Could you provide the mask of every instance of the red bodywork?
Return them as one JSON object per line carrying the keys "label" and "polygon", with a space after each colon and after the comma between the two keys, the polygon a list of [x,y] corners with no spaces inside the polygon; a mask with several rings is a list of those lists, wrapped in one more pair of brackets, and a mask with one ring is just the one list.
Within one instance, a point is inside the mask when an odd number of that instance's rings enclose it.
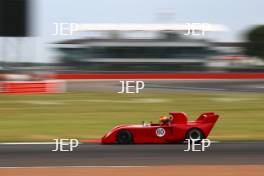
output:
{"label": "red bodywork", "polygon": [[[210,132],[217,120],[219,116],[214,112],[210,112],[204,113],[198,117],[195,121],[188,122],[186,113],[181,112],[170,112],[171,118],[171,123],[162,125],[158,124],[126,125],[121,125],[114,128],[104,136],[102,137],[101,142],[103,144],[113,144],[117,143],[117,133],[122,130],[127,130],[132,134],[133,138],[133,143],[138,144],[149,144],[154,143],[158,144],[171,143],[175,143],[183,141],[186,139],[186,135],[188,131],[194,128],[198,128],[202,131],[204,138],[207,138]],[[165,136],[158,136],[156,132],[159,127],[165,130]]]}

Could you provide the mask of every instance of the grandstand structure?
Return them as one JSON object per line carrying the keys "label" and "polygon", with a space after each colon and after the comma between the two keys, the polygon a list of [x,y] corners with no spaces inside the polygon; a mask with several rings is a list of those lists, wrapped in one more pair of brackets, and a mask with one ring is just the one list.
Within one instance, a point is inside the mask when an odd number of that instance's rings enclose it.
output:
{"label": "grandstand structure", "polygon": [[174,71],[203,69],[208,58],[215,53],[215,51],[208,41],[202,38],[205,32],[217,32],[227,30],[224,26],[211,24],[201,25],[191,29],[191,30],[197,32],[195,36],[191,35],[186,35],[190,30],[190,26],[183,24],[80,24],[76,29],[77,32],[97,33],[98,35],[78,39],[61,41],[56,43],[55,46],[56,50],[60,53],[60,59],[63,64],[75,67],[79,67],[89,71],[143,71]]}

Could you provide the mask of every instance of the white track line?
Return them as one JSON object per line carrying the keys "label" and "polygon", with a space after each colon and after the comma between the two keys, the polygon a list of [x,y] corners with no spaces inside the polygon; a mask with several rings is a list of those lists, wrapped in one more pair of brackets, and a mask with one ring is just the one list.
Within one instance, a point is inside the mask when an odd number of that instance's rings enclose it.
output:
{"label": "white track line", "polygon": [[[56,145],[56,142],[3,142],[5,143],[0,143],[0,145]],[[211,143],[222,143],[219,141],[211,141]],[[64,144],[68,144],[70,143],[64,142],[62,143]],[[79,142],[79,144],[84,144],[80,142]]]}
{"label": "white track line", "polygon": [[[4,143],[0,143],[0,145],[55,145],[58,143],[54,142],[8,142]],[[71,144],[68,142],[63,142],[63,144]],[[79,144],[82,144],[80,141]]]}
{"label": "white track line", "polygon": [[46,145],[57,144],[54,142],[7,142],[5,143],[0,143],[0,145],[43,145],[41,144]]}
{"label": "white track line", "polygon": [[[219,141],[209,141],[212,143],[222,143]],[[184,140],[184,144],[187,144],[189,142],[185,141]]]}

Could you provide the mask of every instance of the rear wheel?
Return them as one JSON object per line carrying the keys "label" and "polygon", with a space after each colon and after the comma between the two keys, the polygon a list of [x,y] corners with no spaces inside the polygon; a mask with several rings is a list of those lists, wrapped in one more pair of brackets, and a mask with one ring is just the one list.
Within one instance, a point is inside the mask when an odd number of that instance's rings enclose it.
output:
{"label": "rear wheel", "polygon": [[190,129],[187,133],[186,135],[186,139],[190,139],[192,143],[194,140],[196,143],[200,143],[204,138],[204,136],[201,130],[197,128],[192,128],[194,129]]}
{"label": "rear wheel", "polygon": [[117,139],[117,143],[120,144],[131,144],[133,142],[133,138],[131,133],[130,132],[126,130],[121,130],[123,131],[118,132],[116,137]]}

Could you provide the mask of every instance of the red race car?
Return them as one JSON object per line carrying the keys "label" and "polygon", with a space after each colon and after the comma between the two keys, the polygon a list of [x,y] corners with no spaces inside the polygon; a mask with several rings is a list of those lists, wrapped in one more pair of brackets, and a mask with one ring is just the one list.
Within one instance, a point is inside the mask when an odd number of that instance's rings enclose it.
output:
{"label": "red race car", "polygon": [[204,113],[194,121],[188,122],[186,113],[180,112],[171,112],[170,117],[162,116],[160,119],[160,123],[154,124],[155,123],[146,124],[144,123],[140,125],[119,125],[114,128],[104,136],[102,137],[101,142],[103,144],[149,144],[153,143],[158,144],[172,143],[176,143],[181,142],[187,139],[199,139],[201,140],[207,138],[209,134],[217,120],[219,116],[215,112],[210,112]]}

